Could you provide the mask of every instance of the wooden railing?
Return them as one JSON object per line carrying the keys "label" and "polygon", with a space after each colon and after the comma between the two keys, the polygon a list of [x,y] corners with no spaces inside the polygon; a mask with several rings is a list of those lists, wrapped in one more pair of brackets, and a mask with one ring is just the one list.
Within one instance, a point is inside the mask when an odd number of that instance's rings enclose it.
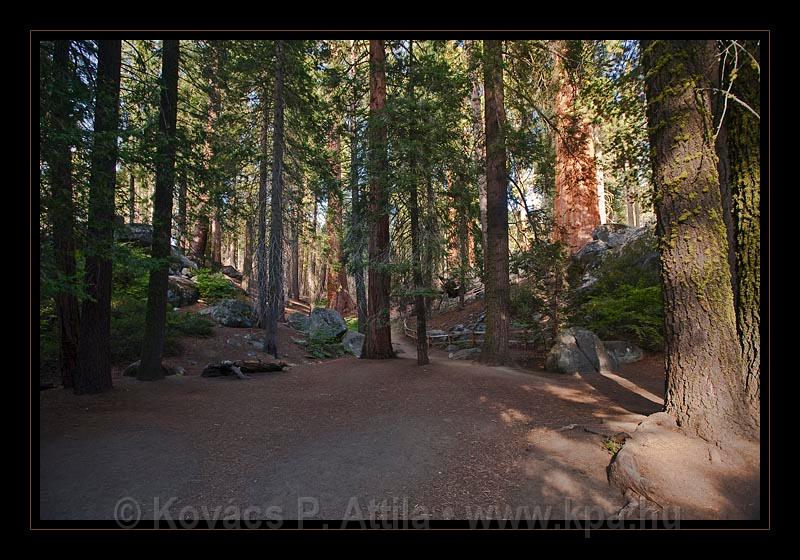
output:
{"label": "wooden railing", "polygon": [[[462,343],[466,340],[459,338],[468,335],[467,340],[471,341],[474,347],[483,343],[485,331],[480,331],[468,330],[468,333],[450,334],[427,334],[428,345],[439,344]],[[508,345],[523,346],[525,350],[536,348],[537,336],[531,333],[530,329],[516,328],[512,328],[509,333],[511,337]],[[405,317],[403,323],[404,334],[413,340],[417,340],[417,334],[416,329],[409,328]]]}

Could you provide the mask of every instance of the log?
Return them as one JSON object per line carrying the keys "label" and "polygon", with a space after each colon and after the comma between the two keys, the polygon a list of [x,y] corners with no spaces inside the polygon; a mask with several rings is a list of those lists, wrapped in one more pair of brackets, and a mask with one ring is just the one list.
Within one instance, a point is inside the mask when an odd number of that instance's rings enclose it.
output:
{"label": "log", "polygon": [[281,371],[287,367],[286,362],[280,362],[244,361],[235,361],[225,360],[215,364],[208,364],[204,369],[201,375],[204,377],[217,377],[234,375],[240,379],[249,379],[244,373],[268,372]]}

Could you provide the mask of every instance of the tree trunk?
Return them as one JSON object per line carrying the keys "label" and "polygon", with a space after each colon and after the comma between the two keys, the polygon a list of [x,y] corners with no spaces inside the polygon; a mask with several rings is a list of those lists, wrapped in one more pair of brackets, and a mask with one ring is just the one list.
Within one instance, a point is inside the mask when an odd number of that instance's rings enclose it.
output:
{"label": "tree trunk", "polygon": [[277,338],[277,321],[283,314],[283,272],[283,166],[284,134],[284,114],[285,44],[284,40],[277,40],[276,45],[276,69],[274,99],[275,108],[273,126],[273,153],[269,258],[268,312],[266,317],[264,350],[278,359]]}
{"label": "tree trunk", "polygon": [[[417,344],[417,359],[418,365],[425,365],[429,363],[428,352],[426,319],[427,315],[425,296],[421,293],[424,288],[422,270],[423,266],[420,239],[419,206],[417,182],[419,177],[419,173],[414,148],[409,152],[410,200],[409,208],[411,228],[412,272],[415,295],[414,299],[415,303]],[[409,81],[409,95],[412,105],[412,112],[407,132],[410,139],[414,132],[413,127],[416,123],[416,104],[414,88],[413,59],[413,39],[409,43],[410,76]]]}
{"label": "tree trunk", "polygon": [[486,318],[486,332],[480,358],[481,363],[499,365],[509,362],[508,344],[510,323],[509,308],[509,272],[506,152],[504,133],[505,122],[502,47],[501,41],[485,40],[484,45],[485,58],[484,64],[486,146],[487,208],[487,232],[485,286]]}
{"label": "tree trunk", "polygon": [[[193,234],[193,238],[191,248],[192,260],[200,267],[204,267],[206,263],[205,255],[208,242],[209,226],[209,221],[207,215],[199,215],[196,221]],[[205,205],[201,203],[201,211],[204,211]]]}
{"label": "tree trunk", "polygon": [[129,169],[129,190],[128,205],[129,223],[135,223],[135,204],[136,200],[135,177],[132,169]]}
{"label": "tree trunk", "polygon": [[89,191],[89,208],[85,272],[87,297],[83,303],[79,339],[78,364],[74,374],[74,393],[79,394],[93,394],[105,392],[112,388],[110,352],[111,285],[112,279],[113,223],[115,211],[115,188],[118,151],[117,139],[119,122],[119,105],[121,50],[121,40],[99,40],[98,47],[97,92],[95,105],[94,132]]}
{"label": "tree trunk", "polygon": [[300,301],[300,247],[299,238],[300,220],[299,211],[296,211],[292,226],[291,251],[290,287],[290,298]]}
{"label": "tree trunk", "polygon": [[329,307],[336,310],[340,315],[344,316],[352,312],[354,306],[349,291],[346,271],[343,265],[344,261],[341,233],[343,226],[342,210],[343,204],[341,186],[341,165],[339,161],[340,142],[338,133],[334,132],[331,138],[330,146],[333,154],[332,167],[334,183],[328,194],[328,217],[326,223],[328,232],[329,260],[328,287],[327,287]]}
{"label": "tree trunk", "polygon": [[593,143],[596,162],[596,177],[598,204],[600,224],[605,224],[607,221],[607,216],[605,196],[605,186],[603,164],[602,166],[603,150],[599,126],[593,126]]}
{"label": "tree trunk", "polygon": [[253,266],[252,257],[253,253],[252,249],[254,240],[254,226],[252,217],[248,216],[245,225],[244,252],[242,271],[243,275],[242,287],[249,293],[251,293],[253,273]]}
{"label": "tree trunk", "polygon": [[268,303],[267,299],[268,293],[267,262],[266,236],[267,192],[269,178],[268,173],[268,163],[269,159],[268,142],[269,116],[270,107],[267,101],[268,95],[265,87],[262,93],[262,125],[260,141],[261,160],[259,166],[258,217],[257,244],[256,253],[257,302],[258,326],[266,329]]}
{"label": "tree trunk", "polygon": [[[737,325],[743,361],[743,376],[747,398],[745,405],[756,425],[760,425],[760,199],[760,120],[751,112],[734,101],[730,101],[728,107],[729,113],[727,142],[730,158],[730,183],[736,250],[736,307]],[[732,88],[733,95],[760,113],[760,71],[753,59],[745,53],[739,53],[739,69]],[[758,41],[742,41],[745,48],[756,60],[760,61],[760,49]]]}
{"label": "tree trunk", "polygon": [[186,251],[187,221],[187,193],[188,187],[185,173],[181,178],[179,186],[178,201],[178,239],[178,245],[182,251]]}
{"label": "tree trunk", "polygon": [[[483,117],[481,109],[481,85],[479,75],[479,57],[476,52],[476,43],[470,39],[468,46],[470,61],[470,76],[472,84],[471,104],[472,126],[472,132],[474,145],[473,152],[473,162],[476,170],[479,199],[480,218],[482,234],[482,245],[484,260],[486,260],[488,243],[487,198],[485,137],[483,129]],[[482,268],[485,274],[486,267],[484,262]]]}
{"label": "tree trunk", "polygon": [[163,50],[159,123],[159,138],[156,154],[156,178],[153,221],[153,236],[151,258],[157,265],[150,271],[146,319],[143,340],[141,360],[137,375],[138,380],[155,380],[163,378],[164,374],[161,365],[165,336],[170,247],[173,195],[175,178],[177,101],[179,55],[179,41],[164,39]]}
{"label": "tree trunk", "polygon": [[212,270],[219,270],[222,265],[222,227],[218,209],[216,209],[214,213],[212,222],[211,265]]}
{"label": "tree trunk", "polygon": [[576,107],[578,84],[574,64],[569,62],[571,49],[568,41],[562,41],[559,50],[558,63],[560,78],[560,85],[556,100],[556,109],[558,132],[556,138],[556,189],[554,213],[554,239],[562,241],[569,246],[570,253],[574,253],[592,239],[592,233],[596,226],[600,224],[600,218],[597,188],[597,180],[591,124],[584,116],[578,114]]}
{"label": "tree trunk", "polygon": [[359,186],[358,147],[357,124],[358,92],[355,80],[355,65],[356,61],[355,42],[354,40],[351,46],[351,79],[353,79],[353,97],[350,109],[350,153],[351,159],[350,163],[351,211],[351,226],[353,247],[351,253],[352,266],[356,293],[356,302],[358,317],[358,331],[364,335],[366,328],[367,303],[363,261],[364,245],[364,221],[363,202]]}
{"label": "tree trunk", "polygon": [[737,343],[736,324],[727,256],[727,242],[714,148],[708,70],[714,63],[708,41],[642,41],[643,65],[646,77],[647,113],[650,143],[654,150],[653,171],[655,186],[654,195],[661,249],[665,326],[667,387],[665,408],[683,428],[707,440],[719,442],[734,434],[754,435],[756,422],[748,403],[745,383],[741,376],[741,352]]}
{"label": "tree trunk", "polygon": [[[72,178],[72,140],[76,131],[72,113],[73,107],[71,84],[72,78],[69,62],[70,41],[56,40],[54,44],[53,66],[54,72],[53,121],[52,152],[50,158],[52,197],[51,213],[54,248],[58,273],[70,287],[74,287],[76,274],[75,243],[73,229],[75,224]],[[55,303],[59,336],[59,365],[63,387],[70,389],[73,385],[73,375],[78,359],[79,305],[75,290],[62,290],[55,296]]]}
{"label": "tree trunk", "polygon": [[368,252],[369,258],[368,286],[369,290],[366,335],[362,357],[372,359],[385,359],[394,357],[391,341],[390,306],[391,277],[388,268],[390,261],[388,167],[387,140],[385,54],[383,40],[370,40],[370,111],[369,134],[369,174],[370,180],[369,199],[370,223],[371,227]]}

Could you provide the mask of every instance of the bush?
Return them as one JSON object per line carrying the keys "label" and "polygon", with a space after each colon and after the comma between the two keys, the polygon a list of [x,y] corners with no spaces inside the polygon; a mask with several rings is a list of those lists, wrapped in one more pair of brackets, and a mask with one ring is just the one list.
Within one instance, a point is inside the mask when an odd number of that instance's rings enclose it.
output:
{"label": "bush", "polygon": [[236,288],[224,274],[217,272],[215,273],[208,269],[199,269],[193,278],[197,284],[199,289],[200,297],[207,301],[211,301],[233,297],[236,293]]}
{"label": "bush", "polygon": [[590,297],[576,317],[580,319],[578,323],[593,331],[603,340],[618,339],[628,340],[637,344],[643,348],[653,351],[663,351],[664,342],[663,333],[663,312],[660,286],[641,287],[626,285],[621,285],[609,293],[599,293]]}

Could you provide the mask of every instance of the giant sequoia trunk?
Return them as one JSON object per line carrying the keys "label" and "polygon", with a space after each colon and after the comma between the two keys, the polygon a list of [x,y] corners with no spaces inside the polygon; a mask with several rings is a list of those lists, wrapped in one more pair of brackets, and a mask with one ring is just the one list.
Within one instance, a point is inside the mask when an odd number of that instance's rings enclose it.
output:
{"label": "giant sequoia trunk", "polygon": [[665,325],[667,385],[665,409],[686,429],[710,441],[722,441],[732,434],[755,436],[756,417],[741,374],[741,354],[738,341],[727,253],[727,243],[714,145],[708,71],[714,64],[713,49],[706,41],[660,41],[642,41],[643,64],[646,76],[647,113],[650,142],[654,152],[655,203],[661,249]]}
{"label": "giant sequoia trunk", "polygon": [[556,109],[558,132],[556,136],[556,191],[554,203],[554,239],[562,241],[569,246],[571,254],[576,252],[592,238],[592,232],[600,223],[596,168],[591,123],[576,108],[578,85],[577,73],[573,62],[569,42],[564,41],[560,47],[560,53],[558,57],[560,86],[556,98]]}
{"label": "giant sequoia trunk", "polygon": [[391,278],[388,266],[390,261],[389,246],[389,210],[387,137],[386,110],[386,87],[384,42],[380,40],[370,40],[370,109],[369,132],[369,222],[371,226],[368,251],[369,257],[367,326],[363,354],[363,358],[382,359],[394,357],[391,341],[390,314],[390,300]]}
{"label": "giant sequoia trunk", "polygon": [[[54,44],[53,66],[54,74],[54,87],[52,121],[52,151],[49,158],[51,173],[52,203],[51,210],[53,241],[58,273],[69,285],[73,286],[76,273],[75,244],[73,232],[74,216],[71,143],[75,133],[72,111],[71,74],[69,63],[70,41],[56,40]],[[59,336],[59,365],[63,386],[70,389],[73,384],[73,373],[77,365],[79,324],[79,303],[74,291],[63,289],[56,295],[55,302]]]}
{"label": "giant sequoia trunk", "polygon": [[138,380],[155,380],[163,378],[164,374],[161,365],[165,336],[168,281],[173,197],[175,178],[177,102],[179,54],[179,40],[163,40],[163,49],[159,121],[159,137],[156,153],[156,179],[153,220],[153,236],[151,258],[156,265],[150,271],[148,291],[147,310],[143,340],[141,360],[137,375]]}
{"label": "giant sequoia trunk", "polygon": [[480,358],[481,362],[493,365],[503,364],[509,361],[508,347],[510,322],[509,307],[509,266],[506,152],[504,134],[505,122],[502,47],[501,42],[486,40],[484,44],[484,68],[485,102],[487,202],[487,234],[485,284],[486,322],[486,332]]}
{"label": "giant sequoia trunk", "polygon": [[115,188],[118,151],[117,139],[119,122],[119,102],[121,55],[121,40],[99,40],[98,44],[97,83],[94,122],[94,133],[91,166],[85,273],[87,298],[83,302],[79,339],[78,362],[74,375],[74,390],[76,394],[91,394],[105,392],[112,388],[110,345],[111,291],[112,279],[113,226],[115,211]]}
{"label": "giant sequoia trunk", "polygon": [[273,144],[273,153],[269,255],[269,267],[268,304],[265,325],[265,335],[264,350],[278,359],[277,338],[277,325],[279,317],[283,315],[283,279],[284,275],[283,262],[283,160],[284,138],[284,109],[285,53],[285,42],[279,39],[276,43],[276,69],[274,99]]}
{"label": "giant sequoia trunk", "polygon": [[[759,421],[760,407],[760,164],[760,119],[749,110],[738,103],[731,101],[728,106],[727,139],[730,162],[730,185],[735,242],[736,269],[735,286],[737,324],[743,361],[743,376],[748,400],[746,406],[755,421]],[[739,67],[732,89],[732,94],[759,114],[760,108],[760,71],[757,65],[760,58],[759,42],[751,40],[742,42],[745,48],[754,58],[745,53],[739,54]]]}
{"label": "giant sequoia trunk", "polygon": [[219,209],[215,209],[212,221],[212,226],[211,231],[212,235],[211,250],[211,268],[214,270],[219,270],[222,265],[222,226]]}

